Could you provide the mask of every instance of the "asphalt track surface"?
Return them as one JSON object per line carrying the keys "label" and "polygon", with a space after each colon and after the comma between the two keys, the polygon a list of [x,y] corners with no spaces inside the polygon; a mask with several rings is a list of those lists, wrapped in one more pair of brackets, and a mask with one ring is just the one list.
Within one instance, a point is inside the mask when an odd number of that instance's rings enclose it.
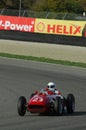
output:
{"label": "asphalt track surface", "polygon": [[[20,60],[8,59],[4,58],[0,58],[0,130],[86,130],[86,69],[82,68],[71,67],[59,65],[50,64],[33,62]],[[24,95],[28,99],[32,92],[36,90],[40,90],[42,88],[46,86],[46,84],[50,81],[52,81],[56,83],[58,88],[62,93],[65,97],[68,93],[72,93],[75,95],[76,101],[76,107],[75,112],[72,116],[67,114],[60,116],[53,116],[55,115],[47,116],[41,116],[37,114],[31,114],[27,112],[25,116],[24,117],[20,117],[17,112],[17,103],[19,96]]]}

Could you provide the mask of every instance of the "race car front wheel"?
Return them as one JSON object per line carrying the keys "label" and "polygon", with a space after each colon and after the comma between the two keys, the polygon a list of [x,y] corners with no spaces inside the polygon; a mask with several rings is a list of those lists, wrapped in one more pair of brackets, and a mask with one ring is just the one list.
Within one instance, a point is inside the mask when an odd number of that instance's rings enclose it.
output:
{"label": "race car front wheel", "polygon": [[26,98],[23,96],[21,96],[18,101],[17,107],[18,113],[20,116],[24,116],[26,112]]}
{"label": "race car front wheel", "polygon": [[54,105],[54,109],[56,114],[58,115],[62,115],[63,111],[63,107],[61,98],[59,97],[58,96],[55,100]]}

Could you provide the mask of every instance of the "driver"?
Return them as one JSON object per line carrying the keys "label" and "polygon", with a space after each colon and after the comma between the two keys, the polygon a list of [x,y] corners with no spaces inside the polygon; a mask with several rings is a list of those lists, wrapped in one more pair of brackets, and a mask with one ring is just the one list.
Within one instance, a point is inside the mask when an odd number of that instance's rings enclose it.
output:
{"label": "driver", "polygon": [[57,90],[56,87],[55,83],[51,82],[49,82],[45,90],[45,92],[46,90],[48,94],[54,94],[61,95],[60,91]]}

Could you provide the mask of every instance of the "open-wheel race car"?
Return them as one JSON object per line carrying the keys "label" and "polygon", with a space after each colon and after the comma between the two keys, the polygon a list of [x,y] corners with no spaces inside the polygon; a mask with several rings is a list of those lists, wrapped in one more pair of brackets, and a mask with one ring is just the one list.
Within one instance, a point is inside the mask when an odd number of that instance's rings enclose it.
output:
{"label": "open-wheel race car", "polygon": [[53,93],[49,94],[45,91],[39,91],[41,92],[36,92],[32,94],[31,95],[31,96],[27,102],[26,98],[24,96],[20,96],[18,100],[17,109],[18,113],[20,116],[24,116],[26,112],[27,111],[31,113],[47,114],[54,113],[55,115],[59,115],[59,116],[65,113],[73,113],[75,109],[75,98],[73,94],[68,94],[66,98],[64,96],[55,94]]}

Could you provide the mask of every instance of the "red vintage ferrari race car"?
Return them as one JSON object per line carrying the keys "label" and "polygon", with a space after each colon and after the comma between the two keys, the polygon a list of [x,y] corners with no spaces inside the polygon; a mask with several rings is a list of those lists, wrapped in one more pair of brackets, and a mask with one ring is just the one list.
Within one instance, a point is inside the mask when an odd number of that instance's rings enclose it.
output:
{"label": "red vintage ferrari race car", "polygon": [[17,107],[18,114],[21,116],[24,116],[26,112],[27,111],[31,113],[47,114],[54,113],[56,115],[61,115],[65,113],[73,113],[75,109],[75,98],[73,94],[68,94],[66,99],[64,96],[55,94],[53,93],[49,94],[45,91],[39,91],[41,92],[36,92],[32,94],[31,95],[30,100],[29,98],[28,102],[24,96],[19,97]]}

